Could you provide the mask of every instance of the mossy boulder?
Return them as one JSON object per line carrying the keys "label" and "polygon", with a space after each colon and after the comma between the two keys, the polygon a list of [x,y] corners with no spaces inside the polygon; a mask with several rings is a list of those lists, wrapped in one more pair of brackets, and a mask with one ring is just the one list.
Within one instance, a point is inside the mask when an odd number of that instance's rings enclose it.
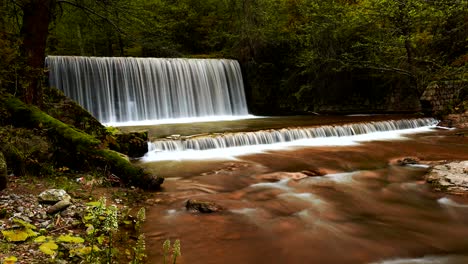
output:
{"label": "mossy boulder", "polygon": [[120,133],[115,135],[116,142],[118,146],[118,151],[127,155],[132,158],[136,158],[141,157],[148,152],[148,131],[143,131],[141,132]]}
{"label": "mossy boulder", "polygon": [[2,152],[0,152],[0,190],[2,190],[6,188],[7,186],[7,166],[6,161],[4,157]]}
{"label": "mossy boulder", "polygon": [[44,93],[48,95],[44,103],[43,110],[48,114],[64,123],[79,129],[101,140],[105,140],[108,135],[106,128],[93,116],[86,110],[71,99],[65,96],[62,91],[52,87],[45,88]]}
{"label": "mossy boulder", "polygon": [[18,99],[10,96],[0,103],[4,103],[12,116],[12,122],[15,126],[41,130],[46,134],[55,147],[55,151],[54,158],[56,163],[80,170],[86,169],[91,170],[98,168],[105,168],[106,172],[114,174],[120,178],[126,183],[145,189],[157,190],[165,179],[147,174],[144,170],[134,165],[120,155],[113,151],[105,148],[106,144],[93,135],[88,134],[81,130],[66,124],[56,119],[42,111],[35,106],[27,105]]}

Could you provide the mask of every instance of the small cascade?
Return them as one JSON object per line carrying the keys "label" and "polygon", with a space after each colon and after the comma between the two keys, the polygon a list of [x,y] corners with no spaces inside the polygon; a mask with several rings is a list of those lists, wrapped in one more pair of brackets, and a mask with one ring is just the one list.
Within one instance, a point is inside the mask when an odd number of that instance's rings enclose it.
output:
{"label": "small cascade", "polygon": [[380,121],[365,123],[355,123],[343,125],[294,128],[287,128],[276,130],[264,130],[252,132],[227,133],[223,134],[215,134],[207,136],[200,136],[188,137],[176,140],[164,139],[155,141],[150,143],[149,150],[155,152],[167,152],[193,150],[223,149],[236,147],[273,144],[297,141],[300,140],[318,138],[343,137],[360,135],[381,132],[393,131],[417,128],[436,125],[438,121],[432,118],[420,118],[416,119],[408,119],[398,120]]}
{"label": "small cascade", "polygon": [[110,123],[204,117],[229,116],[241,116],[248,115],[240,66],[237,61],[225,59],[172,59],[150,58],[109,57],[50,56],[45,60],[50,72],[49,78],[50,85],[59,89],[90,112],[100,121],[104,123]]}

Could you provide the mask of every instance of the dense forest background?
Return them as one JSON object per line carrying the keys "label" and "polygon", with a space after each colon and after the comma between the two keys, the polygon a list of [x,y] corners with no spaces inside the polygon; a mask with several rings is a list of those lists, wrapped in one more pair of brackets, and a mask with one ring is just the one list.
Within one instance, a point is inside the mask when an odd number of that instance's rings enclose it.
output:
{"label": "dense forest background", "polygon": [[37,79],[45,75],[38,69],[42,61],[34,62],[30,51],[40,46],[41,39],[45,39],[44,55],[168,57],[231,58],[239,60],[242,66],[250,110],[256,114],[286,114],[319,111],[323,112],[418,111],[420,96],[428,84],[445,80],[466,81],[468,77],[468,1],[463,0],[205,0],[0,0],[0,86],[18,94],[29,86],[38,85],[23,76],[32,76]]}

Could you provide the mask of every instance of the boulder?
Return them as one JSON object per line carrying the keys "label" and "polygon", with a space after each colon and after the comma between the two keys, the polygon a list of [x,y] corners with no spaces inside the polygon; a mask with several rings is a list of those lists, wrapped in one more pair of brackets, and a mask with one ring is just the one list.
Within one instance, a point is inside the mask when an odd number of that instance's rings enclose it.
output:
{"label": "boulder", "polygon": [[434,166],[426,176],[426,181],[432,184],[436,190],[443,191],[454,194],[468,194],[468,161],[463,161],[459,162],[453,162],[441,165]]}
{"label": "boulder", "polygon": [[117,144],[119,145],[118,151],[127,155],[132,158],[136,158],[141,157],[148,152],[148,131],[143,131],[141,132],[134,132],[118,134],[115,135]]}
{"label": "boulder", "polygon": [[6,188],[7,186],[7,166],[6,161],[4,157],[2,152],[0,152],[0,191]]}
{"label": "boulder", "polygon": [[49,204],[56,204],[57,202],[64,201],[70,201],[71,199],[70,195],[66,193],[66,191],[62,189],[49,189],[39,194],[38,199],[40,203]]}
{"label": "boulder", "polygon": [[189,211],[204,213],[209,213],[222,211],[223,209],[222,207],[218,205],[213,202],[197,200],[193,199],[189,199],[186,203],[186,209]]}

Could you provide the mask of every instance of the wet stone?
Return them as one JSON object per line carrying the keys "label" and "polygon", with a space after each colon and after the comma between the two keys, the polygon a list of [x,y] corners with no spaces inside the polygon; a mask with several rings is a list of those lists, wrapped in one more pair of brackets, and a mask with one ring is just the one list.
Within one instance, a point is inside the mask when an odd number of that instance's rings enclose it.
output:
{"label": "wet stone", "polygon": [[443,191],[454,194],[462,194],[464,195],[468,193],[468,161],[463,161],[459,162],[453,162],[445,164],[439,165],[434,166],[431,170],[426,176],[426,181],[432,184],[436,190]]}
{"label": "wet stone", "polygon": [[406,165],[417,164],[420,162],[420,159],[416,157],[404,157],[404,158],[397,160],[397,165],[404,166]]}
{"label": "wet stone", "polygon": [[204,213],[210,213],[222,211],[223,209],[222,207],[214,203],[215,202],[197,200],[193,199],[189,199],[186,203],[186,208],[188,211]]}

